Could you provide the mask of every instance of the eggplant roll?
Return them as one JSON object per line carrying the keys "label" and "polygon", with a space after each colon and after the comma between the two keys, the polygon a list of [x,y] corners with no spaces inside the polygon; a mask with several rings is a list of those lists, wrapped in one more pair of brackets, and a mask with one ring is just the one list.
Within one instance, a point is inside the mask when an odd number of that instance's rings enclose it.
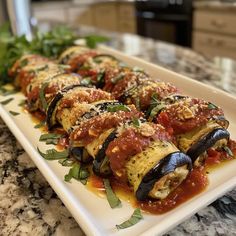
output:
{"label": "eggplant roll", "polygon": [[[194,164],[200,164],[200,162],[194,162],[197,160],[203,160],[205,156],[205,152],[210,148],[219,149],[227,145],[229,138],[229,134],[226,129],[228,126],[228,122],[225,118],[222,109],[221,109],[213,104],[200,99],[196,99],[188,97],[184,97],[179,99],[173,103],[165,104],[162,103],[163,105],[157,114],[157,122],[161,124],[171,133],[176,137],[177,147],[182,151],[188,154],[192,157]],[[217,130],[221,128],[221,135],[209,135],[215,132],[214,130]]]}
{"label": "eggplant roll", "polygon": [[185,154],[180,152],[170,140],[170,138],[162,127],[147,123],[143,121],[138,128],[133,126],[131,122],[129,122],[122,126],[116,129],[112,128],[105,131],[96,139],[85,147],[88,152],[95,158],[93,162],[93,170],[98,176],[107,177],[112,174],[120,181],[125,182],[132,186],[138,200],[144,200],[148,198],[163,199],[167,197],[187,176],[192,167],[192,160]]}
{"label": "eggplant roll", "polygon": [[78,68],[82,66],[87,59],[91,57],[95,56],[99,53],[95,50],[90,50],[87,48],[83,46],[75,46],[70,48],[69,48],[63,52],[59,58],[59,63],[69,65],[70,67],[71,68],[67,71],[73,72],[77,72]]}
{"label": "eggplant roll", "polygon": [[43,100],[45,100],[46,104],[50,103],[57,93],[59,91],[64,88],[64,87],[77,85],[81,83],[81,78],[78,74],[66,73],[58,71],[49,72],[47,77],[42,76],[46,79],[40,79],[40,77],[36,77],[28,86],[27,93],[27,97],[28,107],[30,111],[38,110],[45,111],[46,111],[46,107],[43,106]]}
{"label": "eggplant roll", "polygon": [[72,86],[66,87],[56,95],[49,105],[47,111],[47,124],[50,129],[58,123],[67,131],[71,129],[71,127],[75,125],[78,120],[83,118],[82,115],[87,112],[93,109],[96,109],[96,104],[91,103],[96,102],[102,100],[111,100],[111,95],[108,93],[97,89],[80,86]]}
{"label": "eggplant roll", "polygon": [[9,71],[9,75],[12,77],[17,77],[18,74],[28,66],[40,65],[44,65],[51,61],[47,58],[39,55],[33,54],[27,54],[25,55],[24,55],[15,62]]}

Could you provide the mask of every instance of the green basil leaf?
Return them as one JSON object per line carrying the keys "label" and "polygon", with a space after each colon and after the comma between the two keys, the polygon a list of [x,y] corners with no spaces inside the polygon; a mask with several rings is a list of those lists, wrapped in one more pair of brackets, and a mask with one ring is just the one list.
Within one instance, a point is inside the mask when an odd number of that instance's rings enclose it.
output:
{"label": "green basil leaf", "polygon": [[62,135],[60,134],[50,133],[46,133],[48,134],[42,134],[39,139],[39,141],[47,141],[49,139],[58,139],[62,137]]}
{"label": "green basil leaf", "polygon": [[137,128],[139,128],[141,124],[141,121],[137,118],[133,118],[132,120],[132,124]]}
{"label": "green basil leaf", "polygon": [[16,116],[20,114],[20,113],[13,111],[10,110],[9,113],[14,116]]}
{"label": "green basil leaf", "polygon": [[14,98],[11,98],[7,99],[3,101],[0,102],[2,105],[6,105],[12,101],[13,99],[14,101]]}
{"label": "green basil leaf", "polygon": [[85,39],[86,41],[86,45],[91,48],[95,48],[96,47],[98,43],[103,43],[108,41],[109,39],[107,37],[95,35],[89,35],[91,36],[86,36]]}
{"label": "green basil leaf", "polygon": [[128,106],[120,104],[116,104],[118,105],[110,105],[107,107],[107,111],[109,112],[124,111],[131,111],[131,110]]}
{"label": "green basil leaf", "polygon": [[119,75],[111,79],[111,81],[113,84],[117,84],[116,83],[124,78],[124,74],[119,74]]}
{"label": "green basil leaf", "polygon": [[105,73],[103,72],[99,73],[98,72],[97,78],[97,82],[101,82],[99,83],[104,82],[104,77]]}
{"label": "green basil leaf", "polygon": [[47,82],[43,84],[40,89],[39,93],[39,97],[42,104],[43,110],[46,111],[47,110],[47,106],[48,106],[47,102],[45,98],[45,92],[44,91],[47,86],[48,86],[49,82]]}
{"label": "green basil leaf", "polygon": [[37,128],[35,129],[43,127],[45,125],[45,121],[41,121],[41,122],[34,126],[34,128]]}
{"label": "green basil leaf", "polygon": [[24,106],[26,103],[26,99],[21,100],[18,104],[18,106]]}
{"label": "green basil leaf", "polygon": [[4,87],[0,87],[0,95],[5,96],[11,95],[17,93],[18,91],[14,89],[7,89]]}
{"label": "green basil leaf", "polygon": [[135,67],[131,69],[135,72],[144,72],[144,69],[136,66]]}
{"label": "green basil leaf", "polygon": [[132,226],[136,224],[141,220],[143,219],[142,213],[141,212],[139,208],[135,209],[131,217],[129,217],[131,218],[121,224],[117,225],[116,226],[117,229],[124,229]]}
{"label": "green basil leaf", "polygon": [[74,160],[68,159],[64,159],[57,161],[63,166],[67,166],[68,167],[73,165],[74,164]]}
{"label": "green basil leaf", "polygon": [[163,103],[159,103],[161,104],[157,104],[151,111],[149,116],[151,117],[149,118],[152,118],[156,116],[164,107],[165,109],[165,104]]}
{"label": "green basil leaf", "polygon": [[51,145],[52,144],[53,145],[57,145],[58,143],[58,139],[48,139],[45,141],[46,145]]}
{"label": "green basil leaf", "polygon": [[229,156],[234,157],[234,155],[230,148],[228,146],[224,146],[223,149]]}
{"label": "green basil leaf", "polygon": [[208,109],[212,110],[217,109],[219,108],[214,104],[210,102],[208,104]]}
{"label": "green basil leaf", "polygon": [[110,183],[108,179],[103,179],[105,189],[106,193],[107,199],[111,208],[115,208],[119,206],[120,206],[121,202],[119,198],[116,196],[111,187]]}
{"label": "green basil leaf", "polygon": [[20,66],[19,64],[20,68],[25,67],[28,63],[28,59],[24,59],[20,61]]}
{"label": "green basil leaf", "polygon": [[66,174],[64,179],[67,183],[68,182],[73,178],[79,181],[83,184],[85,185],[87,182],[87,178],[89,177],[89,173],[87,169],[83,168],[80,163],[74,163],[72,167],[71,169],[70,167],[69,173],[67,175]]}
{"label": "green basil leaf", "polygon": [[39,153],[44,159],[49,160],[58,160],[67,158],[69,156],[69,152],[70,151],[66,150],[59,152],[58,151],[54,149],[50,149],[46,151],[46,153],[41,152],[38,147],[37,149]]}
{"label": "green basil leaf", "polygon": [[87,86],[91,84],[91,79],[90,78],[86,78],[86,77],[82,79],[80,83],[81,83],[81,85]]}

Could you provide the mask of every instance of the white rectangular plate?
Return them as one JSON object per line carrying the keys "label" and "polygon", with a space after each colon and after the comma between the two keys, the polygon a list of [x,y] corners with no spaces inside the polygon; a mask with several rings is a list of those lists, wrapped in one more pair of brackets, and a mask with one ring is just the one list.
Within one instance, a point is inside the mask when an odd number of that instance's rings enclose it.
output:
{"label": "white rectangular plate", "polygon": [[[68,171],[68,167],[63,167],[56,161],[45,161],[38,153],[36,149],[37,145],[42,151],[46,151],[46,146],[44,146],[38,141],[41,134],[40,130],[34,128],[34,124],[30,114],[24,113],[18,105],[19,101],[25,97],[21,93],[6,97],[0,97],[0,102],[9,97],[15,98],[12,102],[4,106],[0,105],[0,112],[1,116],[15,136],[61,199],[87,235],[133,235],[159,235],[169,230],[207,205],[231,189],[236,185],[236,178],[235,174],[236,164],[236,159],[213,171],[209,175],[210,184],[207,189],[202,193],[181,205],[175,209],[163,215],[157,215],[143,214],[145,218],[133,227],[118,231],[114,225],[121,223],[129,218],[134,210],[130,204],[126,202],[122,202],[122,208],[114,209],[110,208],[106,199],[97,196],[80,183],[76,181],[72,181],[72,183],[67,183],[63,181],[65,175]],[[230,131],[233,139],[236,139],[236,98],[224,92],[209,86],[203,84],[137,58],[131,57],[104,46],[100,48],[103,52],[112,54],[132,66],[137,66],[142,68],[154,77],[174,84],[187,94],[208,100],[222,107],[226,115],[230,122]],[[12,116],[9,112],[9,110],[21,112],[19,116]]]}

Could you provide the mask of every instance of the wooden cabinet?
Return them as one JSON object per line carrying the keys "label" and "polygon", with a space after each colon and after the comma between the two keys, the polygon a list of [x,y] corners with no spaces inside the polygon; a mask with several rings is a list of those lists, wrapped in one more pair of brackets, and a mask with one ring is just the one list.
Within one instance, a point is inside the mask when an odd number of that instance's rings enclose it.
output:
{"label": "wooden cabinet", "polygon": [[115,2],[103,2],[105,3],[101,3],[95,4],[93,6],[94,22],[94,26],[103,29],[113,31],[117,31],[118,29],[117,7],[117,3]]}
{"label": "wooden cabinet", "polygon": [[236,29],[235,25],[236,21],[236,10],[235,13],[229,12],[208,11],[204,10],[198,10],[194,15],[194,27],[195,29],[204,30],[211,32],[222,34],[235,35],[236,35]]}
{"label": "wooden cabinet", "polygon": [[219,35],[208,33],[199,32],[195,32],[194,35],[193,48],[197,51],[203,54],[214,57],[214,56],[229,57],[236,59],[236,38]]}
{"label": "wooden cabinet", "polygon": [[135,8],[134,3],[126,2],[128,3],[122,2],[124,3],[119,3],[118,8],[118,20],[119,18],[118,24],[118,28],[119,32],[130,33],[136,33],[136,23]]}
{"label": "wooden cabinet", "polygon": [[43,21],[48,20],[54,22],[58,22],[71,25],[75,27],[82,25],[92,26],[100,28],[105,30],[122,32],[129,33],[136,33],[136,24],[135,9],[134,2],[110,1],[105,1],[94,3],[96,1],[89,1],[87,0],[83,2],[78,2],[77,4],[70,2],[62,1],[39,3],[33,3],[33,9],[34,15],[39,21]]}
{"label": "wooden cabinet", "polygon": [[228,57],[236,59],[236,28],[234,25],[236,21],[236,11],[221,9],[223,10],[217,9],[213,9],[207,8],[209,9],[199,9],[195,10],[194,16],[194,20],[193,29],[194,27],[193,36],[193,49],[207,56],[213,57],[218,56],[224,57]]}
{"label": "wooden cabinet", "polygon": [[83,25],[92,26],[94,25],[93,20],[93,11],[92,7],[88,6],[72,7],[71,6],[68,10],[67,14],[68,22],[71,23],[69,24],[74,26]]}

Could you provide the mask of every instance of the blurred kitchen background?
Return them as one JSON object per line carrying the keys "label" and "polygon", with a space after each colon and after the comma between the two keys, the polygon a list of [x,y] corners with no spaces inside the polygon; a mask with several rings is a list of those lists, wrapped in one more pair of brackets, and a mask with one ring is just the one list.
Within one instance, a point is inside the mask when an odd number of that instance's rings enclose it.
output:
{"label": "blurred kitchen background", "polygon": [[29,38],[31,37],[30,31],[30,27],[38,25],[41,30],[48,30],[49,24],[62,24],[71,26],[75,28],[81,26],[94,27],[108,31],[135,34],[191,48],[200,53],[208,57],[213,57],[218,56],[236,59],[236,1],[230,0],[213,1],[197,0],[117,0],[106,1],[98,0],[60,0],[56,1],[44,0],[0,0],[0,24],[10,18],[13,31],[18,34],[27,33]]}

